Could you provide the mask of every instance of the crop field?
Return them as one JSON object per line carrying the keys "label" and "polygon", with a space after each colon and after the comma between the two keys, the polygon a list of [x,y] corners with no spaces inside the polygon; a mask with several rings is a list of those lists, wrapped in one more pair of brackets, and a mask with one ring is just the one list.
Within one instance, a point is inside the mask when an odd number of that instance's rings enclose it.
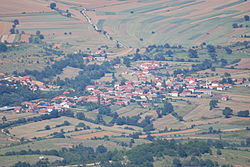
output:
{"label": "crop field", "polygon": [[[86,50],[87,48],[96,49],[96,46],[108,45],[109,46],[115,46],[115,41],[110,40],[100,33],[95,31],[80,12],[84,8],[90,9],[86,13],[94,24],[101,30],[109,33],[113,39],[119,41],[127,47],[133,47],[122,54],[130,53],[133,48],[138,47],[143,47],[152,44],[162,44],[167,43],[174,44],[182,44],[185,46],[199,45],[204,42],[209,43],[220,44],[246,40],[250,38],[241,38],[241,35],[249,34],[249,23],[245,22],[243,16],[250,13],[248,6],[250,5],[248,1],[238,0],[221,1],[211,0],[206,0],[201,2],[196,0],[174,1],[166,1],[162,0],[152,1],[134,1],[130,0],[122,1],[117,0],[113,1],[104,0],[100,1],[74,0],[75,1],[61,0],[57,0],[57,8],[64,11],[69,10],[73,17],[67,18],[56,11],[49,8],[49,4],[46,0],[36,1],[26,0],[21,3],[16,0],[11,0],[11,3],[1,0],[0,15],[0,35],[8,35],[11,27],[11,23],[14,19],[18,19],[20,23],[17,27],[18,31],[23,31],[27,34],[33,34],[38,30],[45,35],[45,41],[52,43],[59,43],[67,46],[60,49],[67,51]],[[233,23],[242,24],[243,28],[232,28]],[[27,6],[33,6],[28,9]]]}
{"label": "crop field", "polygon": [[[96,124],[85,121],[78,120],[73,118],[64,117],[60,117],[60,118],[51,119],[27,124],[14,127],[9,129],[10,133],[16,137],[18,138],[22,138],[22,137],[26,138],[31,139],[35,137],[47,137],[51,134],[55,132],[60,132],[61,128],[62,129],[66,132],[65,136],[75,136],[73,132],[74,132],[75,128],[76,125],[81,122],[84,123],[92,129],[98,128],[103,130],[105,131],[101,132],[92,131],[84,135],[87,135],[86,139],[94,137],[112,136],[114,135],[129,134],[135,131],[131,130],[125,129],[122,127],[117,126],[115,127],[110,127]],[[56,125],[64,124],[62,123],[67,120],[72,125],[66,126],[56,127]],[[52,128],[49,130],[45,130],[45,125],[48,125]],[[88,137],[91,136],[93,137]]]}
{"label": "crop field", "polygon": [[183,123],[179,121],[173,116],[169,114],[169,115],[161,117],[163,118],[158,118],[157,120],[153,122],[154,127],[158,129],[163,130],[166,128],[173,129],[185,129],[186,127]]}
{"label": "crop field", "polygon": [[90,139],[95,137],[100,138],[104,137],[105,136],[120,136],[121,134],[113,132],[101,131],[100,132],[96,132],[88,134],[81,135],[77,136],[74,136],[74,138],[81,139]]}
{"label": "crop field", "polygon": [[[76,51],[80,49],[93,48],[91,49],[98,48],[95,46],[109,45],[114,46],[114,42],[113,42],[97,32],[88,24],[85,18],[80,14],[80,10],[84,8],[76,9],[78,5],[74,6],[62,3],[58,3],[57,6],[60,10],[68,10],[73,16],[69,18],[62,15],[56,11],[50,9],[49,2],[42,1],[38,1],[26,0],[21,3],[16,0],[11,0],[12,2],[8,2],[1,0],[0,15],[0,35],[8,35],[10,30],[11,26],[13,20],[18,19],[20,24],[16,27],[20,32],[24,30],[25,34],[35,34],[35,32],[39,30],[45,37],[45,41],[52,43],[57,43],[61,44],[66,45],[70,44],[71,48],[65,47],[61,48],[66,51]],[[28,6],[33,6],[29,8]],[[14,4],[16,5],[9,5]]]}
{"label": "crop field", "polygon": [[[202,2],[194,0],[190,1],[168,1],[158,0],[153,2],[127,1],[105,1],[104,5],[86,2],[85,5],[83,2],[77,1],[88,8],[95,9],[95,11],[88,11],[88,15],[93,19],[93,22],[101,24],[100,28],[102,28],[114,36],[114,38],[120,40],[128,46],[145,46],[150,44],[171,42],[173,44],[184,43],[184,45],[198,45],[204,42],[210,43],[211,42],[222,43],[240,40],[240,35],[249,32],[249,28],[242,28],[236,30],[232,28],[232,23],[241,23],[245,25],[243,18],[244,14],[249,14],[249,8],[245,7],[250,3],[246,1],[235,1],[237,0],[223,1],[207,0]],[[143,37],[143,41],[139,39]]]}
{"label": "crop field", "polygon": [[240,62],[236,64],[239,64],[235,67],[238,69],[249,69],[250,65],[250,58],[242,58]]}
{"label": "crop field", "polygon": [[4,115],[7,119],[7,122],[11,122],[17,120],[21,118],[27,118],[37,116],[40,114],[32,113],[22,113],[6,112],[0,112],[0,117],[1,119]]}

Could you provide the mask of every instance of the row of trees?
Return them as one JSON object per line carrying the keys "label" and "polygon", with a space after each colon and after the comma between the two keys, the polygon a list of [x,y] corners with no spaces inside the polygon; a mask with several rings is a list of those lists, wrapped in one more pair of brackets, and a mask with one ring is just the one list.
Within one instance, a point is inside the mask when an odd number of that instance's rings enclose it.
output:
{"label": "row of trees", "polygon": [[1,43],[0,44],[0,52],[6,52],[8,49],[6,45],[7,44]]}
{"label": "row of trees", "polygon": [[[233,114],[233,110],[229,107],[225,107],[222,112],[225,117],[226,118],[230,118]],[[249,110],[244,110],[237,112],[237,116],[242,117],[249,117]]]}
{"label": "row of trees", "polygon": [[[202,160],[197,157],[207,153],[212,153],[211,148],[211,143],[209,144],[205,142],[197,141],[191,141],[184,143],[178,143],[173,140],[159,140],[149,144],[144,144],[134,147],[130,150],[126,151],[107,151],[107,148],[101,145],[98,146],[96,150],[90,147],[85,147],[80,144],[68,149],[64,148],[58,151],[56,150],[41,151],[37,150],[24,150],[17,152],[7,152],[4,156],[13,155],[29,155],[34,154],[51,155],[58,156],[64,159],[51,164],[46,165],[63,165],[80,164],[95,163],[100,162],[100,166],[131,167],[153,167],[153,163],[155,158],[159,158],[167,156],[175,157],[172,164],[175,166],[182,166],[182,162],[177,158],[182,157],[180,158],[191,157],[192,161],[184,163],[197,164],[204,166],[211,167],[215,166],[219,163],[208,160]],[[126,165],[122,162],[126,159]]]}

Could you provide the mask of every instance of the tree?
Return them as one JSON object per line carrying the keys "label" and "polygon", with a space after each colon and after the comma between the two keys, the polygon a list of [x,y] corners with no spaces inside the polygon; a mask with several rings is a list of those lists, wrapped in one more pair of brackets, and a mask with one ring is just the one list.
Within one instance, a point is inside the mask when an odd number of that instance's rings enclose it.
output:
{"label": "tree", "polygon": [[218,100],[211,100],[209,104],[210,108],[211,111],[212,109],[217,107]]}
{"label": "tree", "polygon": [[213,127],[209,127],[209,133],[213,133]]}
{"label": "tree", "polygon": [[104,146],[103,145],[99,145],[96,149],[96,152],[99,153],[103,153],[107,152],[107,148]]}
{"label": "tree", "polygon": [[231,27],[235,28],[239,28],[238,24],[236,23],[235,23],[231,25],[233,26]]}
{"label": "tree", "polygon": [[110,107],[106,105],[103,105],[98,109],[99,113],[99,114],[104,115],[111,116],[111,112],[112,112]]}
{"label": "tree", "polygon": [[11,34],[15,34],[16,33],[15,28],[11,28],[10,31]]}
{"label": "tree", "polygon": [[44,35],[40,34],[39,37],[41,40],[44,39]]}
{"label": "tree", "polygon": [[182,165],[180,160],[176,158],[174,158],[172,163],[174,167],[181,167]]}
{"label": "tree", "polygon": [[222,155],[222,153],[220,149],[217,149],[217,155]]}
{"label": "tree", "polygon": [[152,135],[148,134],[146,138],[147,140],[152,141],[154,140],[154,137]]}
{"label": "tree", "polygon": [[76,118],[80,120],[85,120],[85,116],[83,112],[79,112],[76,114]]}
{"label": "tree", "polygon": [[196,50],[192,49],[190,49],[188,50],[189,54],[188,56],[191,58],[198,58],[198,54]]}
{"label": "tree", "polygon": [[229,107],[225,107],[223,111],[223,115],[225,115],[225,118],[230,118],[233,113],[233,110]]}
{"label": "tree", "polygon": [[40,35],[41,33],[38,29],[36,32],[36,35]]}
{"label": "tree", "polygon": [[151,124],[147,124],[143,129],[144,132],[147,132],[155,130],[154,129],[153,124],[149,123]]}
{"label": "tree", "polygon": [[249,110],[245,110],[244,111],[240,111],[236,114],[240,117],[248,117],[249,115]]}
{"label": "tree", "polygon": [[56,7],[56,3],[50,3],[50,7],[51,9],[55,9]]}
{"label": "tree", "polygon": [[70,124],[70,122],[68,121],[64,121],[63,125],[65,126],[69,126]]}
{"label": "tree", "polygon": [[67,17],[71,17],[71,13],[67,13],[66,17],[67,15]]}
{"label": "tree", "polygon": [[19,162],[13,165],[12,167],[31,167],[31,165],[30,164],[25,162],[20,162],[19,160]]}
{"label": "tree", "polygon": [[232,54],[233,51],[231,51],[233,50],[228,47],[225,47],[225,50],[227,54]]}
{"label": "tree", "polygon": [[2,119],[2,120],[4,124],[7,120],[6,116],[3,116]]}
{"label": "tree", "polygon": [[7,46],[5,44],[1,43],[0,44],[0,52],[6,52],[7,50]]}
{"label": "tree", "polygon": [[17,19],[16,18],[13,22],[15,26],[16,25],[20,24],[19,20]]}
{"label": "tree", "polygon": [[250,21],[250,17],[247,15],[244,16],[245,21]]}
{"label": "tree", "polygon": [[250,146],[250,138],[246,138],[246,145],[249,146]]}
{"label": "tree", "polygon": [[166,103],[165,101],[164,106],[162,114],[165,115],[169,114],[167,113],[172,113],[174,110],[173,105],[171,103],[167,102]]}
{"label": "tree", "polygon": [[79,124],[75,127],[83,127],[87,126],[83,123],[82,122],[78,123]]}
{"label": "tree", "polygon": [[214,46],[212,45],[207,45],[208,54],[209,53],[216,53],[216,50]]}
{"label": "tree", "polygon": [[52,128],[48,125],[46,125],[44,129],[46,130],[50,130]]}

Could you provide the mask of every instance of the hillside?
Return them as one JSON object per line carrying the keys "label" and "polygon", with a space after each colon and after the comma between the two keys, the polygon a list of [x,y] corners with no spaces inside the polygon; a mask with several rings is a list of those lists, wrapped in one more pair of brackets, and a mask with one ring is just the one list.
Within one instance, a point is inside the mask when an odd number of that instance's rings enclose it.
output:
{"label": "hillside", "polygon": [[250,160],[250,31],[250,0],[102,0],[0,0],[0,167],[74,167],[78,166],[99,167],[248,167]]}
{"label": "hillside", "polygon": [[[1,28],[0,35],[7,35],[11,26],[10,22],[15,19],[19,19],[20,23],[17,27],[21,33],[22,30],[27,34],[34,33],[39,29],[46,37],[46,41],[53,43],[61,43],[74,50],[100,47],[101,45],[115,46],[117,40],[127,47],[141,47],[153,44],[163,44],[167,42],[173,44],[180,44],[187,46],[199,45],[203,43],[221,44],[249,40],[248,36],[250,31],[249,29],[250,23],[244,20],[244,16],[250,14],[249,6],[250,2],[243,0],[223,0],[219,1],[213,0],[206,0],[202,1],[194,0],[175,1],[155,0],[140,1],[128,0],[122,1],[116,0],[112,1],[104,0],[99,1],[75,0],[74,1],[60,0],[56,1],[58,10],[52,10],[48,7],[50,2],[43,0],[31,1],[33,0],[26,0],[20,3],[16,0],[11,0],[11,3],[3,0],[1,0],[0,13],[0,24]],[[79,12],[86,8],[86,14],[94,25],[101,31],[97,33],[85,17]],[[104,32],[109,34],[113,38],[111,40],[104,36]],[[68,10],[72,17],[67,17],[63,14]],[[238,28],[232,28],[234,23],[238,24]],[[26,41],[24,36],[22,40]]]}

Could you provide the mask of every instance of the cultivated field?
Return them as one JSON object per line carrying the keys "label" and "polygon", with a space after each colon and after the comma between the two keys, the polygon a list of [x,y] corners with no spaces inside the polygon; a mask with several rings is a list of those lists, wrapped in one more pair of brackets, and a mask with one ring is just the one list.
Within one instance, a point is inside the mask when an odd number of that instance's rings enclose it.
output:
{"label": "cultivated field", "polygon": [[[231,28],[233,23],[248,24],[243,22],[243,17],[245,14],[249,14],[248,1],[239,1],[233,0],[227,1],[223,0],[223,1],[208,0],[200,2],[201,1],[165,1],[161,0],[144,2],[140,1],[106,1],[102,4],[100,3],[81,1],[81,3],[79,0],[74,3],[78,3],[87,8],[93,9],[96,11],[88,11],[87,13],[100,28],[110,33],[116,39],[120,40],[128,46],[145,46],[151,44],[162,43],[169,42],[173,44],[177,44],[181,43],[185,45],[198,45],[203,42],[212,43],[219,43],[217,44],[233,41],[241,41],[240,35],[249,32],[248,28],[235,29]],[[67,0],[61,0],[61,2],[65,2]]]}
{"label": "cultivated field", "polygon": [[[74,118],[63,117],[59,117],[61,118],[58,118],[47,120],[31,123],[14,127],[9,129],[10,133],[16,137],[19,138],[25,137],[23,138],[31,139],[35,137],[50,137],[48,136],[55,132],[60,132],[61,128],[62,129],[67,133],[65,135],[70,137],[71,136],[75,136],[74,132],[75,130],[75,126],[79,123],[81,122],[88,126],[92,129],[96,129],[97,128],[103,130],[107,132],[96,132],[95,130],[90,132],[88,130],[86,135],[86,139],[94,137],[112,136],[115,135],[115,136],[125,134],[129,134],[135,132],[132,130],[125,129],[119,126],[114,127],[110,127],[96,124],[85,121],[78,120]],[[56,127],[56,125],[64,124],[63,123],[64,121],[68,121],[72,125],[66,126]],[[45,125],[48,125],[52,128],[49,130],[45,130]],[[85,139],[84,136],[83,139]]]}

